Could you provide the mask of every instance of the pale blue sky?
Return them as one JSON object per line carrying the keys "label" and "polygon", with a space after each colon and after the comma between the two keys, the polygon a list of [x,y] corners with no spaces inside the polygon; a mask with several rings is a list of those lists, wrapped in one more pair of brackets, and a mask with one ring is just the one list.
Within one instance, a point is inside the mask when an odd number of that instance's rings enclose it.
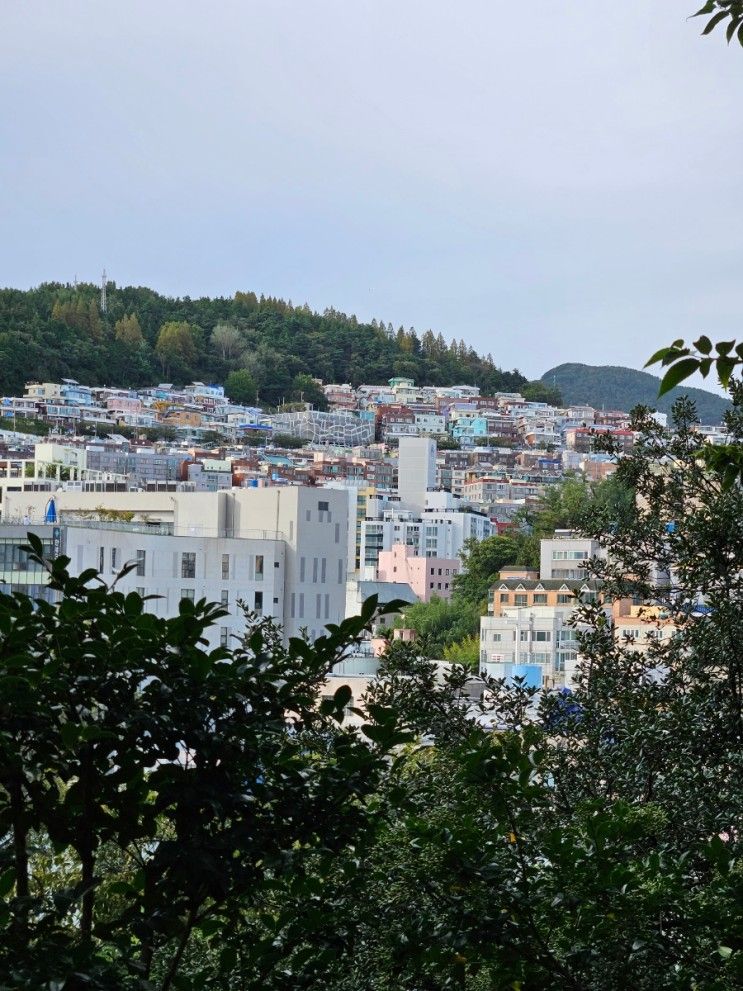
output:
{"label": "pale blue sky", "polygon": [[743,51],[716,34],[702,40],[700,22],[687,20],[694,0],[545,0],[530,6],[495,0],[216,0],[212,2],[35,0],[4,5],[0,46],[0,284],[27,287],[44,280],[98,279],[103,265],[120,284],[145,284],[168,294],[228,294],[247,289],[400,323],[455,336],[534,377],[563,360],[641,365],[650,352],[675,337],[706,332],[713,338],[738,336],[743,303],[740,254],[743,247]]}

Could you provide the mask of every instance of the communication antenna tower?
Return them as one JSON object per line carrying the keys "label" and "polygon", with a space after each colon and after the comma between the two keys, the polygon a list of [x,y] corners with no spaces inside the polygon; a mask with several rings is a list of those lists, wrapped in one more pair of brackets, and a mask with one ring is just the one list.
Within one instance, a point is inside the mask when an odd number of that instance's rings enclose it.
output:
{"label": "communication antenna tower", "polygon": [[107,285],[107,278],[105,268],[104,269],[102,275],[100,301],[100,309],[102,313],[106,313],[107,307],[107,297],[106,293]]}

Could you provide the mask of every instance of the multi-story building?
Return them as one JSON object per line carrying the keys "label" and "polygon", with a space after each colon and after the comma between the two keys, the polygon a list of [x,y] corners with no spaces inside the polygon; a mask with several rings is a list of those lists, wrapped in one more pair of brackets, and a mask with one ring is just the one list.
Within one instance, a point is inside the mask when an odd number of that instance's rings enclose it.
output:
{"label": "multi-story building", "polygon": [[356,392],[350,384],[328,384],[323,387],[323,392],[327,402],[332,410],[347,410],[352,411],[357,408],[357,399]]}
{"label": "multi-story building", "polygon": [[428,493],[435,489],[436,479],[436,442],[430,438],[401,438],[398,451],[398,481],[397,486],[400,499],[405,508],[421,512],[426,507]]}
{"label": "multi-story building", "polygon": [[380,552],[391,551],[394,545],[401,544],[414,549],[414,556],[457,560],[467,539],[481,540],[493,533],[493,527],[487,515],[475,511],[448,492],[435,490],[437,453],[434,439],[422,438],[401,438],[398,461],[398,500],[372,501],[367,505],[367,515],[362,523],[360,563],[363,577],[375,576]]}
{"label": "multi-story building", "polygon": [[408,584],[420,601],[427,602],[434,596],[448,600],[451,596],[454,576],[461,571],[461,562],[459,558],[439,558],[418,555],[413,548],[404,543],[393,544],[391,550],[380,552],[378,560],[377,579],[383,582],[403,583]]}
{"label": "multi-story building", "polygon": [[585,427],[570,427],[564,431],[565,444],[569,449],[584,453],[591,453],[595,448],[597,443],[610,438],[617,444],[619,451],[625,453],[630,451],[634,445],[636,437],[635,433],[631,430],[608,427],[604,426],[596,429]]}
{"label": "multi-story building", "polygon": [[153,482],[175,482],[183,479],[183,467],[188,458],[185,453],[172,453],[151,447],[145,447],[132,449],[127,445],[102,442],[86,445],[86,467],[105,473],[114,473],[128,478],[133,487],[143,486]]}
{"label": "multi-story building", "polygon": [[[243,601],[250,610],[274,617],[289,638],[306,629],[312,638],[319,636],[327,623],[339,623],[345,616],[347,560],[347,498],[345,493],[300,486],[285,488],[242,489],[201,493],[124,492],[107,494],[105,510],[96,494],[71,491],[48,493],[8,493],[7,518],[20,521],[1,531],[15,541],[26,532],[20,518],[30,515],[32,524],[52,540],[58,531],[59,550],[69,556],[75,573],[93,566],[111,579],[127,561],[135,561],[138,567],[119,581],[120,590],[158,596],[148,607],[161,616],[176,615],[181,598],[206,599],[224,604],[230,614],[210,636],[214,644],[244,630],[244,618],[236,603]],[[50,517],[49,506],[53,499],[56,521],[43,528],[38,522]]]}
{"label": "multi-story building", "polygon": [[542,540],[540,546],[540,577],[545,579],[574,582],[586,578],[586,565],[591,558],[604,556],[604,551],[598,541],[588,538],[574,536],[572,531],[556,531],[554,538]]}
{"label": "multi-story building", "polygon": [[584,600],[596,598],[600,591],[600,584],[592,580],[575,583],[539,577],[536,572],[504,569],[493,588],[488,614],[480,620],[480,653],[481,671],[495,678],[523,678],[527,685],[550,688],[566,684],[578,656],[577,630],[572,618],[578,603],[575,592]]}
{"label": "multi-story building", "polygon": [[554,538],[541,540],[539,569],[504,568],[492,589],[487,615],[481,619],[480,642],[481,670],[494,677],[505,678],[520,677],[534,687],[553,687],[569,683],[576,665],[578,648],[576,629],[574,614],[580,601],[596,600],[600,595],[601,583],[587,576],[586,566],[590,558],[602,556],[604,552],[597,541],[575,536],[572,531],[557,531]]}
{"label": "multi-story building", "polygon": [[390,551],[395,544],[403,544],[414,549],[416,556],[449,559],[458,559],[466,541],[470,539],[480,541],[494,532],[494,526],[485,514],[459,508],[438,508],[434,505],[420,513],[398,509],[384,509],[379,517],[365,519],[362,524],[361,549],[361,564],[363,575],[371,577],[376,573],[380,552]]}
{"label": "multi-story building", "polygon": [[415,413],[407,406],[396,404],[383,404],[376,407],[376,427],[377,437],[386,443],[397,441],[400,437],[409,436],[417,436],[419,432],[416,422]]}

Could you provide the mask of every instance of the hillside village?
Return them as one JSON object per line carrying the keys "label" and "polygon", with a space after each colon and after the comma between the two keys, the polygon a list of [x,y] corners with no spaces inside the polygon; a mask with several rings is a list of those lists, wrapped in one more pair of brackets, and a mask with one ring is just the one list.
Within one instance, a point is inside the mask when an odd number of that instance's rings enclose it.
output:
{"label": "hillside village", "polygon": [[[330,624],[357,613],[368,596],[412,603],[450,600],[469,545],[523,526],[524,510],[538,505],[550,488],[574,475],[596,484],[608,478],[635,441],[629,413],[581,406],[558,408],[508,392],[484,397],[476,386],[417,387],[412,379],[397,377],[383,386],[316,383],[326,397],[327,412],[302,403],[274,413],[229,402],[222,387],[196,382],[179,389],[164,383],[138,391],[85,386],[72,380],[28,384],[22,397],[2,397],[3,424],[0,464],[0,506],[4,560],[0,576],[12,586],[47,595],[39,574],[19,566],[17,540],[29,527],[79,568],[94,567],[107,577],[129,562],[138,564],[122,585],[158,598],[151,607],[160,615],[174,614],[182,598],[206,598],[234,609],[213,637],[225,644],[244,627],[238,601],[282,624],[286,639],[306,629],[313,640]],[[491,591],[480,625],[479,671],[497,677],[518,675],[538,687],[568,684],[578,656],[575,633],[568,625],[582,577],[581,564],[600,551],[595,542],[562,531],[542,544],[540,568],[505,569]],[[340,672],[346,677],[369,678],[387,641],[373,637]],[[697,426],[710,443],[725,441],[723,428]],[[47,434],[22,433],[18,423]]]}

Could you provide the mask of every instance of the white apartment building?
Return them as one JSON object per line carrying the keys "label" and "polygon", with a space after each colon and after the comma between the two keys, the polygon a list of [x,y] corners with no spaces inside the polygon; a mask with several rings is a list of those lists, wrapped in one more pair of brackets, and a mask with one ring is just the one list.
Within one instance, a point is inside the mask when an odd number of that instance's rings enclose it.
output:
{"label": "white apartment building", "polygon": [[363,577],[372,578],[376,571],[380,551],[391,551],[394,544],[403,544],[413,549],[416,556],[440,558],[459,558],[465,541],[471,538],[479,541],[492,534],[494,529],[488,517],[483,514],[454,509],[428,509],[419,515],[411,511],[386,509],[375,519],[368,518],[362,522],[361,543],[361,567]]}
{"label": "white apartment building", "polygon": [[567,623],[575,608],[574,601],[569,605],[557,606],[504,607],[499,616],[486,616],[481,619],[480,638],[481,673],[497,678],[522,677],[530,686],[551,688],[567,684],[566,668],[569,673],[574,667],[578,652],[577,631]]}
{"label": "white apartment building", "polygon": [[446,427],[447,423],[446,418],[443,414],[428,411],[424,412],[415,411],[415,424],[416,432],[420,435],[442,435],[446,434]]}
{"label": "white apartment building", "polygon": [[572,531],[556,531],[555,537],[542,540],[540,544],[540,578],[575,582],[586,578],[585,567],[590,558],[606,556],[604,551],[597,540],[573,536]]}
{"label": "white apartment building", "polygon": [[426,505],[427,495],[436,486],[436,444],[433,439],[426,437],[406,437],[400,439],[398,457],[398,493],[405,508],[422,511]]}
{"label": "white apartment building", "polygon": [[366,517],[361,524],[361,546],[360,555],[361,577],[369,579],[375,578],[380,551],[391,551],[394,545],[402,544],[413,549],[415,556],[458,559],[466,539],[482,540],[494,531],[488,516],[471,511],[449,492],[435,491],[436,477],[436,442],[430,438],[401,438],[398,465],[398,486],[399,502],[397,506],[379,500],[368,503]]}
{"label": "white apartment building", "polygon": [[[345,492],[307,487],[279,487],[211,492],[134,492],[94,493],[63,491],[53,494],[56,523],[49,526],[77,572],[94,566],[109,580],[127,561],[137,562],[137,568],[120,581],[121,590],[161,596],[148,606],[159,616],[176,615],[181,598],[202,599],[223,603],[231,613],[210,636],[213,644],[240,632],[245,626],[236,602],[242,599],[251,610],[274,617],[288,639],[306,629],[312,639],[322,634],[326,623],[339,623],[345,616],[348,528],[348,498]],[[7,493],[6,519],[17,521],[0,529],[0,537],[23,535],[22,515],[31,515],[37,524],[48,515],[49,493]]]}

